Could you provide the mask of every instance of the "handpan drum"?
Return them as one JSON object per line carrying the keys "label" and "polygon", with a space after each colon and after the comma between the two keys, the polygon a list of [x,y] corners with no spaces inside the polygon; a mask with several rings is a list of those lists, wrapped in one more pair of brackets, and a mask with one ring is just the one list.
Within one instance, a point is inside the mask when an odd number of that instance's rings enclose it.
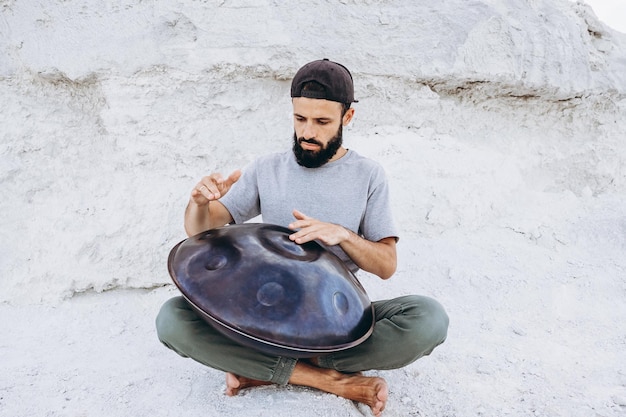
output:
{"label": "handpan drum", "polygon": [[225,335],[241,344],[270,354],[302,358],[317,356],[354,347],[368,338],[372,332],[374,324],[373,307],[364,289],[356,278],[337,256],[315,241],[299,245],[290,240],[289,235],[294,232],[278,225],[251,223],[226,226],[206,231],[182,241],[171,250],[168,261],[169,272],[175,284],[199,316]]}

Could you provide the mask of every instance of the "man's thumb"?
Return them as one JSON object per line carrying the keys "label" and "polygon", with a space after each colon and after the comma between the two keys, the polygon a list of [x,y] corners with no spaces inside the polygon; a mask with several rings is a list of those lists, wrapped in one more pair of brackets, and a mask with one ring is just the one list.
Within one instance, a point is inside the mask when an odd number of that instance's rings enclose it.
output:
{"label": "man's thumb", "polygon": [[238,181],[240,178],[242,174],[241,170],[237,169],[230,174],[228,178],[228,183],[231,184],[232,184]]}

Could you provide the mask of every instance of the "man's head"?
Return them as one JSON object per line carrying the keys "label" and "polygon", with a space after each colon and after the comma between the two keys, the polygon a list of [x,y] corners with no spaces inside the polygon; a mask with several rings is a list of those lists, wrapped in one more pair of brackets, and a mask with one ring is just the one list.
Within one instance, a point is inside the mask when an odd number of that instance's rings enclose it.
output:
{"label": "man's head", "polygon": [[337,159],[345,154],[345,150],[342,146],[342,127],[350,123],[354,113],[350,106],[354,99],[354,91],[352,77],[349,71],[342,65],[325,59],[312,62],[304,66],[296,73],[291,86],[291,93],[294,110],[294,142],[293,149],[299,164],[311,168],[319,167],[329,161]]}

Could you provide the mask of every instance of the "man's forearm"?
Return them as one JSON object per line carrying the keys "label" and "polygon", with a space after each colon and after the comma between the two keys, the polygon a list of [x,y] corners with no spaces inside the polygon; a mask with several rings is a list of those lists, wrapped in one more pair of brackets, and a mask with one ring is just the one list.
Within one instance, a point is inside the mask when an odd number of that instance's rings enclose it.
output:
{"label": "man's forearm", "polygon": [[349,230],[350,237],[340,243],[341,247],[357,266],[363,270],[374,274],[383,279],[388,279],[394,274],[397,266],[396,245],[395,238],[391,237],[383,239],[377,242],[373,242],[363,238]]}
{"label": "man's forearm", "polygon": [[188,236],[192,236],[206,230],[210,229],[209,203],[203,206],[199,206],[191,200],[187,206],[186,211],[185,209],[184,224],[185,230]]}

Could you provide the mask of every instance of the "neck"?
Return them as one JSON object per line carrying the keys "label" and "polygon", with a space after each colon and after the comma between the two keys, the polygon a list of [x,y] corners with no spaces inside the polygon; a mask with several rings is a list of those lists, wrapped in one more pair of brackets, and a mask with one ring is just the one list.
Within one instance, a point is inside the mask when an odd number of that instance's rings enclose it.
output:
{"label": "neck", "polygon": [[345,156],[348,150],[346,148],[342,147],[340,147],[335,154],[328,162],[332,162],[337,160]]}

